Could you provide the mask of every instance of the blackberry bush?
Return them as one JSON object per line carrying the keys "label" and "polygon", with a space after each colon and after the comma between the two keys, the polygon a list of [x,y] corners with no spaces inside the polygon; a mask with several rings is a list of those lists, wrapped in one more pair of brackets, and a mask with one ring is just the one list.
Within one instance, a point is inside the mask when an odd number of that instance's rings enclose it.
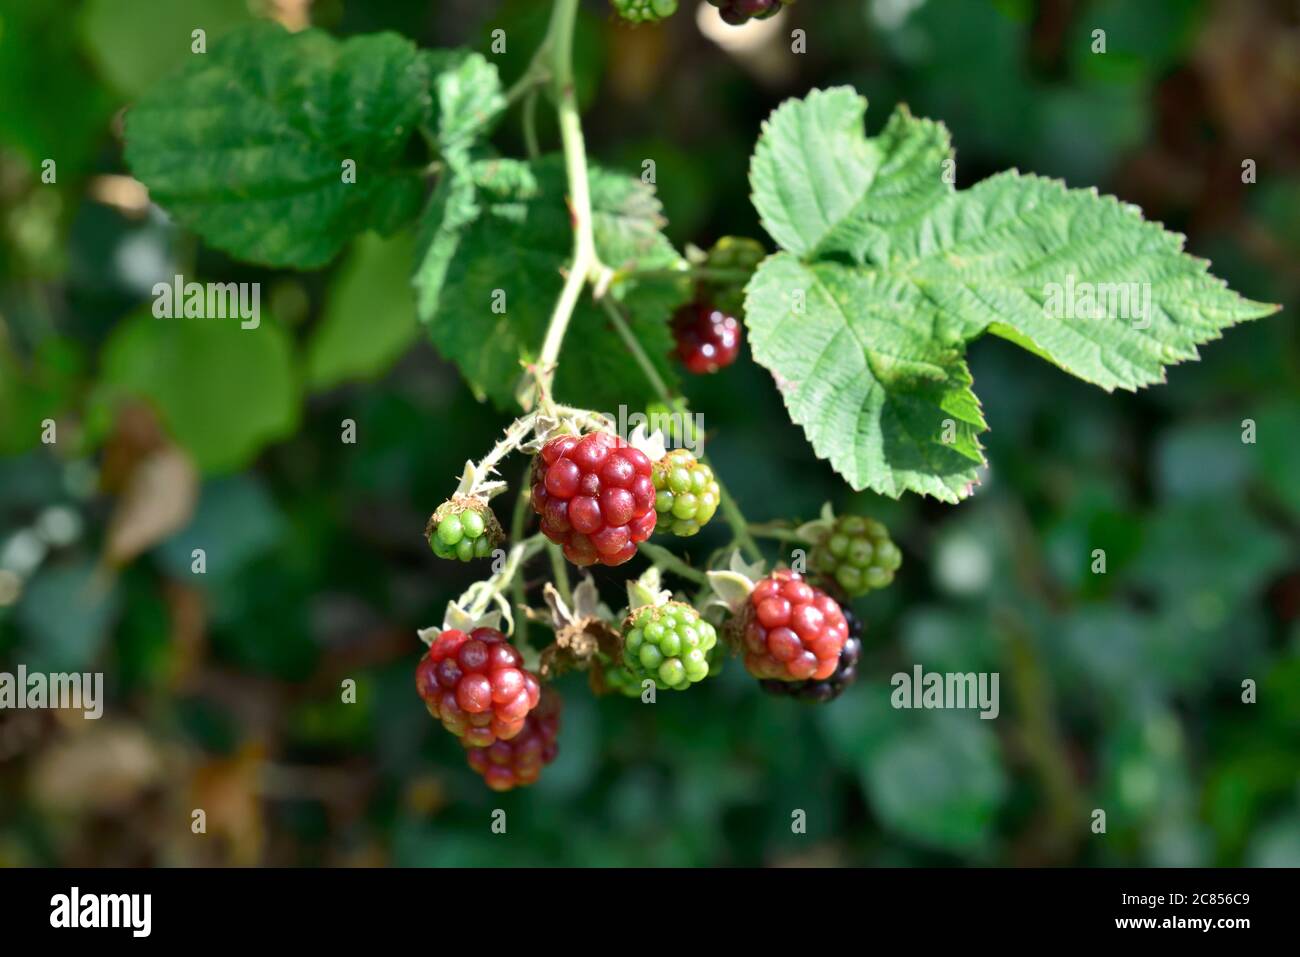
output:
{"label": "blackberry bush", "polygon": [[[738,502],[714,470],[638,428],[626,437],[602,409],[664,410],[696,444],[713,432],[695,424],[671,351],[690,372],[713,372],[734,361],[743,337],[813,449],[856,493],[919,494],[954,504],[970,495],[986,462],[979,436],[988,428],[964,358],[968,343],[990,331],[1074,376],[1111,391],[1151,386],[1229,327],[1278,309],[1237,295],[1136,206],[1029,174],[1002,172],[962,190],[938,174],[955,159],[947,129],[900,107],[868,137],[865,98],[843,85],[786,100],[759,126],[748,168],[717,170],[719,177],[747,176],[754,210],[771,242],[728,236],[707,253],[674,248],[651,183],[589,160],[572,57],[579,0],[551,0],[547,31],[524,71],[503,85],[494,49],[423,51],[393,33],[335,38],[316,28],[292,33],[269,21],[232,30],[133,105],[124,118],[125,162],[172,219],[227,255],[269,268],[320,269],[367,231],[419,235],[413,270],[417,314],[435,347],[458,368],[475,396],[515,416],[464,473],[425,531],[437,557],[492,560],[422,636],[431,645],[416,668],[417,691],[431,712],[470,749],[469,762],[493,788],[530,783],[554,752],[558,715],[538,710],[542,680],[579,668],[620,691],[649,678],[662,688],[687,689],[721,665],[717,628],[703,618],[722,604],[731,616],[722,627],[754,676],[803,698],[832,699],[856,676],[861,649],[838,602],[794,571],[764,572],[764,543],[812,545],[811,572],[850,598],[888,585],[902,557],[880,524],[853,516],[797,527],[781,517],[782,501]],[[615,614],[589,578],[571,590],[566,564],[615,568],[640,555],[650,566],[637,582],[665,573],[695,591],[689,603],[630,593],[626,614]],[[1142,281],[1151,291],[1142,322],[1078,311],[1050,291],[1067,281],[1081,288]],[[689,538],[720,512],[730,541],[707,555],[677,553],[648,540],[656,527]],[[728,24],[772,16],[791,0],[709,0]],[[518,104],[526,155],[506,156],[492,138],[509,106]],[[613,0],[622,18],[641,23],[670,15],[673,0]],[[513,491],[508,550],[489,500]],[[510,489],[500,468],[513,455],[532,457],[527,477]],[[343,157],[358,157],[359,178],[331,174]],[[781,466],[762,450],[741,467],[761,471]],[[554,110],[554,124],[534,123],[541,105]],[[743,507],[777,516],[753,524]],[[202,122],[186,121],[196,102],[204,104]],[[539,628],[552,636],[544,649],[533,642]],[[231,162],[212,162],[213,142]]]}

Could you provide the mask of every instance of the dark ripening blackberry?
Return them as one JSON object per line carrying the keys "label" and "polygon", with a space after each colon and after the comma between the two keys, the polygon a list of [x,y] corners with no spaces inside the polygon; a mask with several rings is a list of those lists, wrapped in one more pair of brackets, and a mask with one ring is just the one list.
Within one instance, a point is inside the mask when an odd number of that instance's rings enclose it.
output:
{"label": "dark ripening blackberry", "polygon": [[546,688],[537,708],[526,716],[522,730],[510,740],[499,740],[487,746],[467,748],[467,760],[471,768],[482,776],[489,788],[495,791],[506,791],[535,783],[543,767],[554,760],[558,752],[557,742],[561,704],[558,694]]}
{"label": "dark ripening blackberry", "polygon": [[838,665],[834,673],[826,679],[794,682],[767,679],[759,682],[762,689],[769,694],[815,703],[825,703],[835,699],[856,680],[862,649],[862,637],[863,625],[860,618],[845,607],[843,613],[849,628],[849,635],[841,651]]}
{"label": "dark ripening blackberry", "polygon": [[783,5],[788,5],[795,0],[708,0],[711,4],[719,9],[719,13],[724,22],[733,25],[740,25],[751,19],[766,19],[780,10]]}
{"label": "dark ripening blackberry", "polygon": [[708,302],[694,302],[681,307],[674,315],[672,325],[677,345],[677,355],[688,371],[697,374],[713,373],[733,363],[739,352],[741,341],[741,326],[736,318],[723,312]]}
{"label": "dark ripening blackberry", "polygon": [[594,432],[580,437],[569,435],[548,441],[535,460],[531,500],[532,507],[541,518],[541,531],[552,541],[562,546],[565,557],[576,566],[588,566],[598,563],[610,566],[622,565],[636,553],[637,544],[649,538],[656,525],[656,491],[651,478],[652,464],[647,455],[610,433]]}

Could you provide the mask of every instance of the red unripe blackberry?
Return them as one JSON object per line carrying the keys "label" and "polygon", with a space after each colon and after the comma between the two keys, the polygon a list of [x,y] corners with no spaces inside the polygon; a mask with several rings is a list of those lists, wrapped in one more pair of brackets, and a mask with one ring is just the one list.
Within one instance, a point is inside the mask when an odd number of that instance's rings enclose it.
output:
{"label": "red unripe blackberry", "polygon": [[679,308],[673,319],[673,329],[677,344],[677,355],[689,372],[700,374],[712,373],[733,363],[739,352],[741,341],[741,326],[736,318],[723,312],[710,303],[694,302]]}
{"label": "red unripe blackberry", "polygon": [[541,519],[541,531],[552,541],[560,545],[569,561],[578,566],[600,565],[617,566],[634,556],[637,544],[649,538],[656,525],[655,499],[657,494],[651,477],[652,464],[646,455],[609,432],[593,432],[583,436],[561,436],[546,443],[534,464],[531,505]]}
{"label": "red unripe blackberry", "polygon": [[543,767],[553,761],[558,751],[557,739],[559,726],[560,698],[553,692],[548,691],[535,711],[528,715],[519,734],[509,740],[500,740],[489,746],[470,748],[467,753],[468,764],[482,776],[489,787],[496,791],[506,791],[518,786],[530,785],[537,780]]}
{"label": "red unripe blackberry", "polygon": [[821,680],[787,681],[766,679],[758,682],[765,692],[778,696],[792,697],[802,701],[817,703],[824,703],[834,700],[856,680],[863,647],[862,637],[863,625],[847,606],[841,609],[849,627],[849,635],[840,654],[836,669],[828,678]]}
{"label": "red unripe blackberry", "polygon": [[799,574],[788,570],[779,570],[757,583],[735,626],[740,631],[746,669],[757,678],[796,681],[825,679],[834,673],[839,663],[840,654],[848,637],[848,624],[840,607],[829,595],[805,582]]}
{"label": "red unripe blackberry", "polygon": [[485,747],[515,737],[524,728],[526,716],[539,703],[540,687],[537,677],[522,668],[522,658],[501,632],[490,628],[478,628],[469,634],[455,629],[440,633],[415,669],[417,690],[431,714],[468,747]]}

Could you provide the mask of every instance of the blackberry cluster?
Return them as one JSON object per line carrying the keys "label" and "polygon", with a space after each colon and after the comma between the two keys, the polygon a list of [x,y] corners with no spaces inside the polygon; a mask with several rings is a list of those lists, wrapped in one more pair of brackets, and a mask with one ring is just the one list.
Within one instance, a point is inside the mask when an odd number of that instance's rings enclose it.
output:
{"label": "blackberry cluster", "polygon": [[720,501],[720,488],[710,467],[698,461],[691,452],[685,449],[677,449],[669,452],[653,466],[652,481],[656,492],[655,505],[659,526],[677,536],[687,537],[695,535],[714,516]]}
{"label": "blackberry cluster", "polygon": [[528,713],[538,705],[541,690],[537,678],[522,667],[522,658],[501,632],[490,628],[479,628],[468,634],[455,628],[442,632],[419,662],[415,674],[417,690],[429,712],[468,747],[489,747],[497,742],[512,739],[524,729]]}
{"label": "blackberry cluster", "polygon": [[648,539],[656,526],[655,487],[651,479],[652,465],[648,457],[613,434],[597,431],[581,437],[564,436],[548,441],[535,461],[531,495],[532,508],[541,518],[541,530],[550,540],[562,546],[565,557],[578,567],[599,564],[617,566],[629,560],[636,552],[636,545]]}
{"label": "blackberry cluster", "polygon": [[434,553],[440,558],[459,560],[465,562],[489,556],[494,548],[504,539],[504,534],[490,508],[485,502],[466,499],[454,499],[443,504],[431,517],[426,528],[426,536]]}
{"label": "blackberry cluster", "polygon": [[743,648],[746,669],[756,678],[786,681],[822,680],[830,677],[838,666],[841,652],[848,638],[848,625],[840,606],[826,593],[806,583],[798,573],[788,570],[778,570],[756,584],[741,615],[734,620]]}
{"label": "blackberry cluster", "polygon": [[719,13],[724,22],[734,25],[740,25],[751,19],[764,19],[774,15],[782,6],[791,4],[795,0],[708,0],[712,5],[719,8]]}
{"label": "blackberry cluster", "polygon": [[703,619],[698,611],[689,605],[677,601],[657,606],[644,606],[633,611],[625,625],[623,654],[624,666],[633,678],[639,694],[640,684],[647,678],[654,679],[657,688],[682,690],[710,676],[710,665],[708,654],[716,647],[718,637],[714,626]]}
{"label": "blackberry cluster", "polygon": [[678,5],[678,0],[611,0],[613,7],[620,17],[632,23],[652,22],[664,19],[676,12]]}
{"label": "blackberry cluster", "polygon": [[720,310],[710,302],[697,301],[683,306],[674,314],[672,326],[677,346],[677,355],[687,370],[695,374],[713,373],[733,363],[738,356],[741,342],[741,325],[735,317]]}
{"label": "blackberry cluster", "polygon": [[890,585],[902,561],[901,552],[892,541],[885,526],[876,520],[861,516],[848,515],[840,517],[814,547],[810,556],[810,564],[816,572],[834,582],[850,599]]}
{"label": "blackberry cluster", "polygon": [[489,788],[495,791],[506,791],[535,783],[543,767],[554,760],[558,752],[557,740],[559,728],[560,698],[548,690],[535,710],[526,717],[522,730],[510,740],[499,740],[489,746],[471,748],[466,752],[469,766],[482,776]]}
{"label": "blackberry cluster", "polygon": [[837,668],[828,678],[820,680],[809,680],[793,682],[769,679],[759,681],[764,692],[778,696],[792,697],[806,702],[825,703],[833,700],[855,681],[862,651],[862,622],[850,609],[842,608],[843,614],[849,629],[849,635],[841,651]]}

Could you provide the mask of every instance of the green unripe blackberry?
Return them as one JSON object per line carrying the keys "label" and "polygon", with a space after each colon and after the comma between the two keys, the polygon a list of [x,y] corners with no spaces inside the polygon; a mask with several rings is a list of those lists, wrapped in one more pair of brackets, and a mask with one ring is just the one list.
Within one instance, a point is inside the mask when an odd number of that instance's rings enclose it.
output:
{"label": "green unripe blackberry", "polygon": [[811,567],[822,576],[834,582],[850,599],[890,585],[902,561],[901,552],[889,537],[888,531],[882,523],[868,517],[848,515],[839,517],[814,546],[810,558]]}
{"label": "green unripe blackberry", "polygon": [[718,644],[717,631],[692,606],[678,602],[669,602],[662,605],[647,605],[634,610],[625,624],[623,655],[624,666],[638,685],[647,678],[654,680],[657,688],[684,690],[692,684],[706,679],[712,671],[709,655]]}
{"label": "green unripe blackberry", "polygon": [[623,19],[634,23],[658,21],[672,15],[677,9],[679,0],[611,0],[612,5],[616,11]]}
{"label": "green unripe blackberry", "polygon": [[435,555],[441,558],[467,562],[477,558],[488,557],[504,538],[502,530],[490,508],[483,499],[458,496],[440,506],[430,519],[426,529],[426,536]]}
{"label": "green unripe blackberry", "polygon": [[654,464],[652,479],[656,492],[657,527],[683,537],[695,535],[714,515],[720,502],[720,489],[710,467],[701,463],[687,449],[675,449]]}
{"label": "green unripe blackberry", "polygon": [[[601,663],[604,689],[631,698],[639,698],[642,694],[644,677],[638,677],[624,664],[616,664],[606,658]],[[726,643],[715,640],[713,647],[704,654],[708,667],[707,677],[713,677],[720,673],[726,660]]]}

